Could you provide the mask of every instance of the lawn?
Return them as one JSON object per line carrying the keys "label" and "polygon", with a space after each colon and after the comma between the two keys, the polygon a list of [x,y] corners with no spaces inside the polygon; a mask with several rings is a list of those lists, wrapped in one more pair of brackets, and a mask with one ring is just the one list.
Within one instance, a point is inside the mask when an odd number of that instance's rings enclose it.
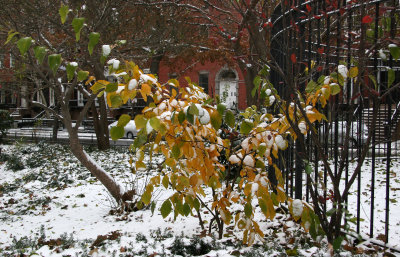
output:
{"label": "lawn", "polygon": [[[120,211],[102,185],[92,177],[88,171],[77,162],[66,146],[49,144],[42,142],[38,144],[27,144],[21,142],[11,145],[0,145],[2,152],[0,159],[0,255],[5,256],[166,256],[291,256],[324,256],[330,254],[331,248],[322,236],[314,242],[307,233],[282,210],[278,210],[278,214],[273,221],[266,220],[261,213],[256,213],[262,230],[266,235],[262,242],[259,238],[252,247],[241,245],[242,234],[234,228],[233,224],[225,229],[224,238],[220,240],[216,239],[216,232],[214,228],[209,234],[207,222],[202,230],[195,212],[187,217],[174,218],[172,214],[163,220],[159,210],[161,203],[173,192],[162,188],[157,189],[154,212],[150,208],[133,212]],[[132,175],[129,165],[129,154],[126,148],[115,149],[100,153],[93,148],[86,148],[87,152],[128,189],[134,189],[140,194],[147,179],[154,175],[155,171],[144,171]],[[368,242],[353,246],[352,242],[344,242],[340,251],[339,256],[351,256],[355,255],[366,256],[372,255],[383,256],[384,251]],[[399,206],[396,200],[392,206],[391,221],[395,228],[391,232],[393,242],[399,239]],[[399,173],[394,171],[393,188],[399,188],[399,180],[394,176]],[[368,199],[363,199],[363,212],[368,213]],[[202,217],[206,221],[210,219],[208,212],[203,210]],[[397,199],[397,189],[393,193],[393,199]],[[160,158],[153,158],[154,163],[160,162]],[[378,176],[377,185],[383,180]],[[393,167],[399,167],[397,160]],[[377,205],[380,210],[384,207]],[[240,211],[239,207],[232,206]]]}

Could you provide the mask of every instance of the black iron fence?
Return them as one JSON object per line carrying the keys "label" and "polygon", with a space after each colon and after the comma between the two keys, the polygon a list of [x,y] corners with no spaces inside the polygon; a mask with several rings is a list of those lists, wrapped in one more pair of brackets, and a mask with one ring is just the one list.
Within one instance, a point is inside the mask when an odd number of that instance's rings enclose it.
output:
{"label": "black iron fence", "polygon": [[[400,63],[391,52],[391,47],[400,46],[400,11],[399,1],[395,0],[348,1],[334,0],[313,0],[309,1],[282,1],[274,12],[271,51],[275,64],[285,72],[284,76],[272,71],[271,78],[274,85],[279,85],[278,90],[283,98],[290,99],[293,92],[287,88],[304,89],[308,80],[316,80],[322,75],[328,75],[338,71],[339,66],[347,71],[354,67],[358,68],[357,78],[348,79],[341,87],[341,93],[331,98],[329,104],[321,110],[330,122],[317,123],[316,127],[322,147],[318,147],[310,135],[305,137],[307,158],[301,157],[296,153],[296,145],[292,144],[286,152],[281,155],[281,168],[285,171],[286,191],[290,196],[310,200],[310,183],[319,183],[321,201],[326,201],[324,208],[328,212],[331,197],[330,186],[331,181],[321,161],[321,156],[326,156],[335,174],[342,173],[341,182],[344,188],[351,178],[361,154],[366,154],[360,174],[356,178],[346,202],[350,214],[343,218],[356,233],[394,245],[398,243],[392,240],[397,236],[389,229],[400,226],[400,220],[395,218],[392,208],[400,209],[396,198],[400,187],[399,174],[400,140]],[[306,178],[306,172],[312,172],[312,176]],[[302,74],[303,81],[295,74]],[[288,87],[288,83],[292,83],[292,87]]]}

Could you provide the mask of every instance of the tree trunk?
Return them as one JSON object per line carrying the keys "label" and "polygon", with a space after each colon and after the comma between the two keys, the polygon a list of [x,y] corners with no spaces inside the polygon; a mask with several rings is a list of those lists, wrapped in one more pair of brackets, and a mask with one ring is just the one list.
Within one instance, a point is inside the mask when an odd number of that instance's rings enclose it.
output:
{"label": "tree trunk", "polygon": [[[53,124],[52,137],[52,141],[55,142],[57,141],[58,137],[59,121],[55,115],[54,114]],[[55,109],[56,112],[58,112],[59,108],[58,104]]]}
{"label": "tree trunk", "polygon": [[[258,106],[259,104],[257,96],[257,93],[254,98],[251,94],[252,89],[254,88],[254,84],[253,82],[258,73],[259,72],[254,70],[256,69],[252,67],[240,67],[242,71],[243,74],[245,74],[244,79],[245,79],[246,91],[246,100],[247,106],[251,106],[253,105]],[[245,65],[241,65],[239,66],[243,66]]]}
{"label": "tree trunk", "polygon": [[93,124],[97,140],[98,149],[102,151],[109,149],[108,126],[107,129],[107,139],[105,136],[104,126],[100,119],[99,118],[99,113],[94,103],[93,103],[91,107],[92,113]]}
{"label": "tree trunk", "polygon": [[124,193],[122,187],[101,167],[85,152],[82,146],[79,142],[78,134],[76,130],[69,128],[68,130],[71,150],[74,155],[81,163],[85,167],[89,170],[91,174],[95,176],[105,187],[111,195],[119,204],[122,199]]}
{"label": "tree trunk", "polygon": [[[97,107],[96,109],[94,102],[93,104],[91,110],[92,108],[93,118],[93,122],[96,135],[98,148],[100,150],[106,150],[110,148],[109,137],[108,124],[107,113],[107,109],[104,97],[99,97],[101,98],[98,98],[99,107],[99,111],[97,111]],[[95,68],[95,77],[98,79],[105,79],[104,77],[103,68],[102,66],[96,65]]]}

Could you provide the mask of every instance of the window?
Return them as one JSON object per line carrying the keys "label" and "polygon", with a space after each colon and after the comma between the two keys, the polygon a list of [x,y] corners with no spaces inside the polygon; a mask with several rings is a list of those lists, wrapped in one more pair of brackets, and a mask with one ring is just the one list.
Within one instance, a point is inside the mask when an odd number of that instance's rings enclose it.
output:
{"label": "window", "polygon": [[17,97],[16,93],[12,93],[11,96],[11,104],[16,104],[17,102]]}
{"label": "window", "polygon": [[5,91],[4,90],[0,90],[0,103],[4,104],[6,99],[5,96]]}
{"label": "window", "polygon": [[203,72],[199,74],[199,86],[203,88],[205,93],[209,94],[208,93],[208,81],[209,77],[208,79],[209,74],[207,72]]}
{"label": "window", "polygon": [[10,53],[9,58],[9,64],[10,68],[14,67],[14,60],[13,55],[14,54]]}
{"label": "window", "polygon": [[80,107],[84,106],[84,97],[82,93],[78,90],[77,93],[77,98],[78,106]]}
{"label": "window", "polygon": [[0,68],[4,68],[4,54],[0,53]]}

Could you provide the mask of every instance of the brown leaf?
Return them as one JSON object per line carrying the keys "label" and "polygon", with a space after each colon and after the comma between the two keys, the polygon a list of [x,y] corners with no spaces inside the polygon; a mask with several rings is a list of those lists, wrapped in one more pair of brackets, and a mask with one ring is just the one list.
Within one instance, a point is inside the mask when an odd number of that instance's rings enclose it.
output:
{"label": "brown leaf", "polygon": [[89,253],[89,255],[93,255],[94,253],[98,253],[98,249],[96,248],[92,249]]}

